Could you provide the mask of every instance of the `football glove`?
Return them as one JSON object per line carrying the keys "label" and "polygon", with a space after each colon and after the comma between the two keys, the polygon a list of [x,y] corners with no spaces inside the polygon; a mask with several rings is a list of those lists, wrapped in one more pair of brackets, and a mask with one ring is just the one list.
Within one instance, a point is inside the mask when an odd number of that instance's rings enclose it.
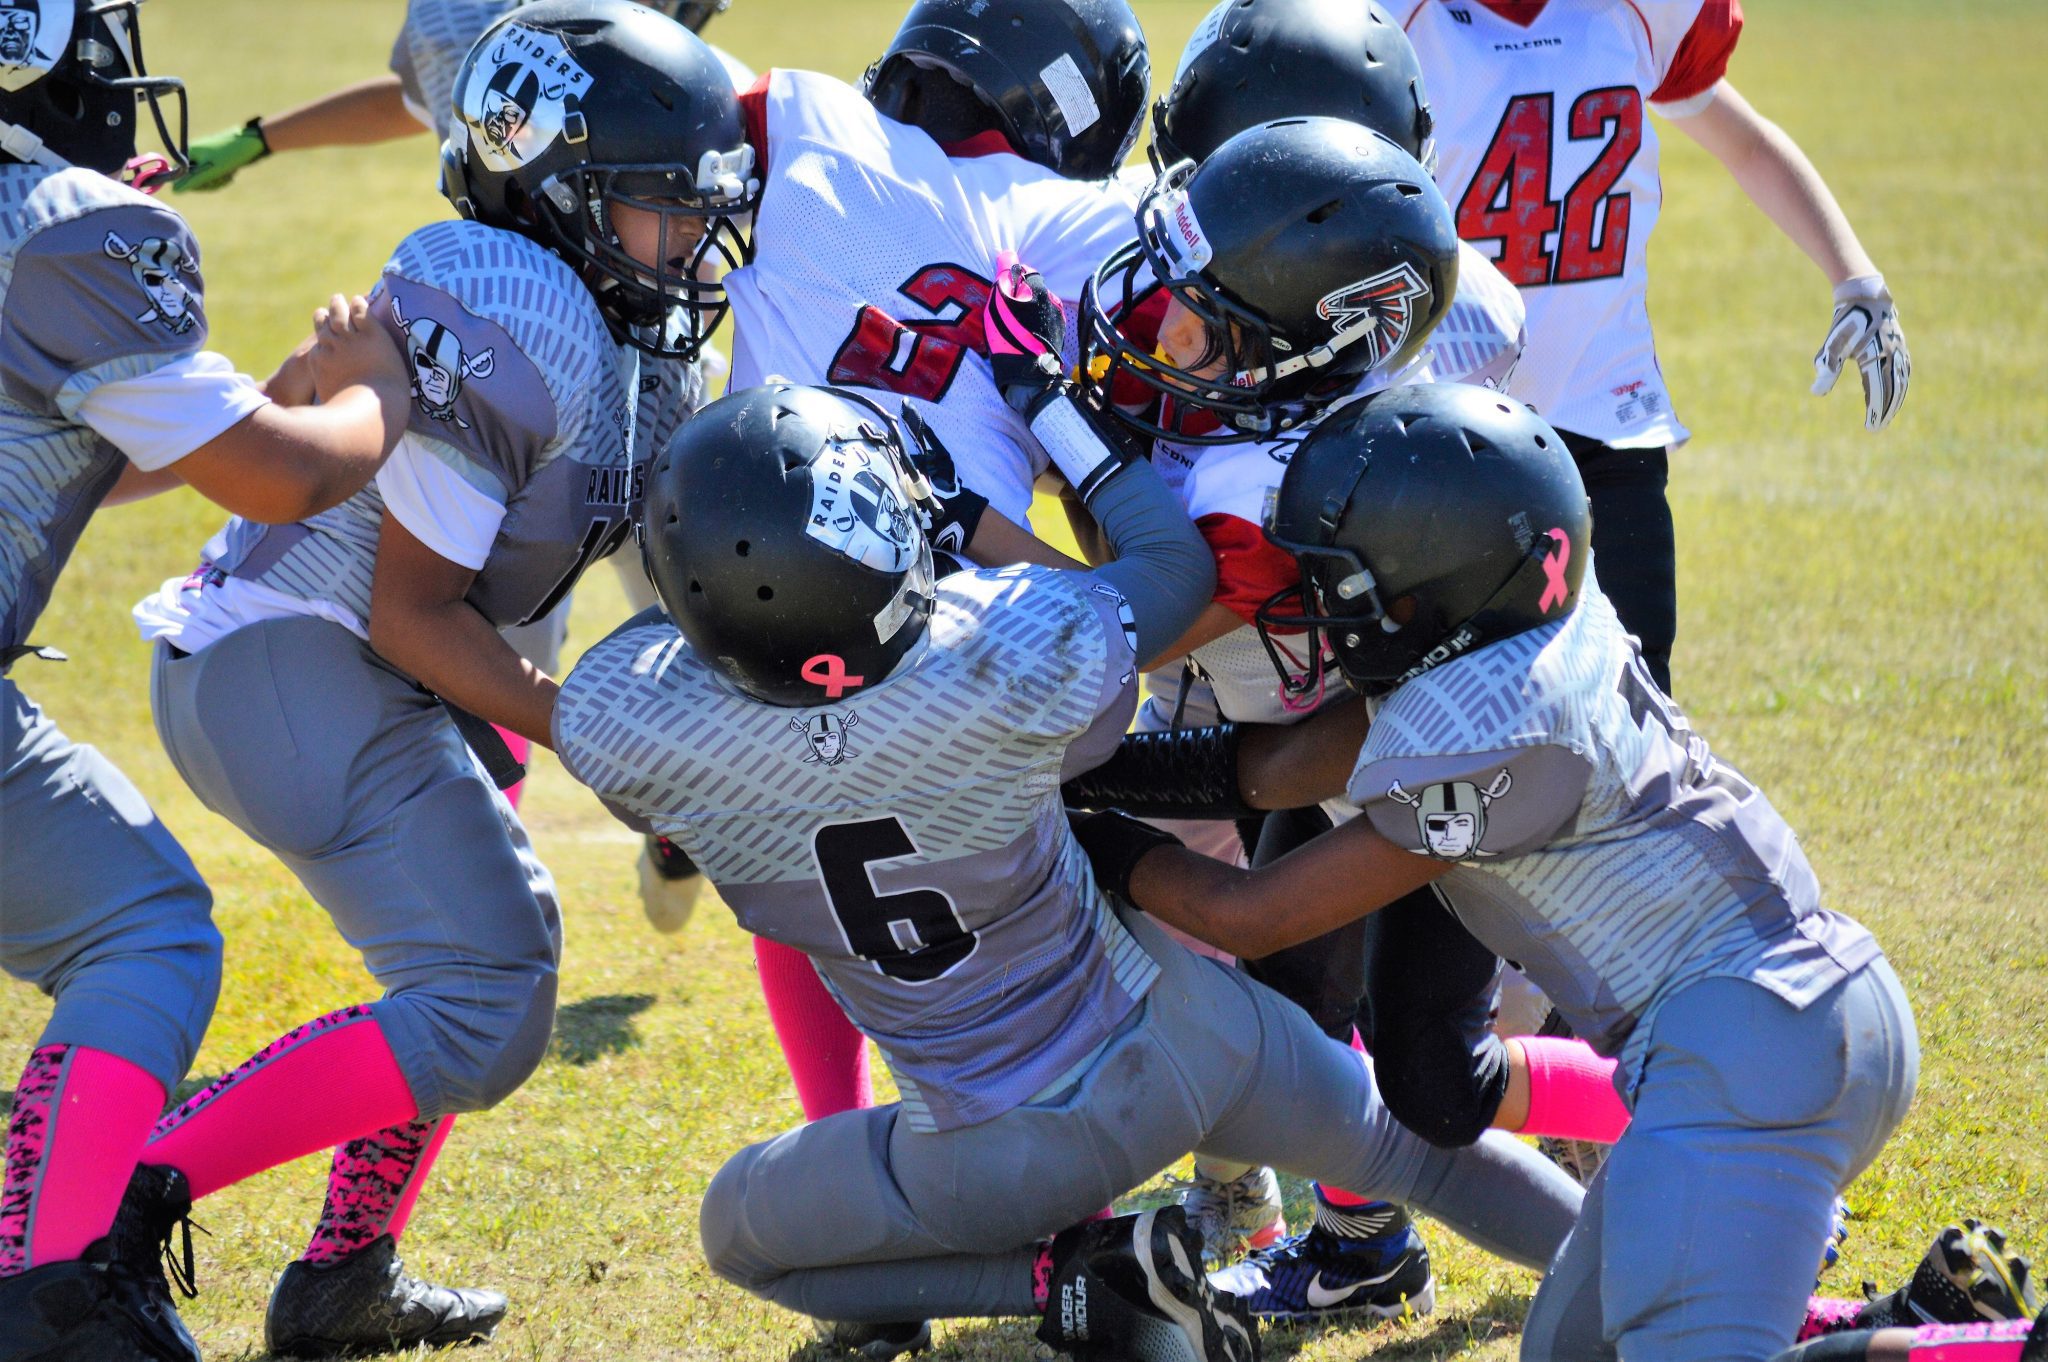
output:
{"label": "football glove", "polygon": [[1160,847],[1184,845],[1178,837],[1121,812],[1112,810],[1083,816],[1069,815],[1072,833],[1091,864],[1098,884],[1102,889],[1128,901],[1131,874],[1143,856]]}
{"label": "football glove", "polygon": [[901,408],[901,421],[911,438],[907,450],[912,465],[928,486],[937,511],[928,530],[933,549],[963,556],[988,505],[987,499],[960,483],[952,455],[912,402],[906,401]]}
{"label": "football glove", "polygon": [[241,127],[191,141],[188,150],[190,169],[171,183],[175,193],[218,190],[228,184],[240,169],[269,155],[270,149],[262,129],[260,117],[251,119]]}
{"label": "football glove", "polygon": [[1014,253],[1006,250],[998,255],[996,284],[986,303],[985,334],[995,385],[1008,404],[1029,419],[1065,389],[1065,371],[1060,357],[1066,324],[1062,305],[1048,288],[1042,274],[1019,262]]}
{"label": "football glove", "polygon": [[1866,430],[1879,431],[1893,419],[1904,401],[1912,367],[1891,295],[1879,274],[1847,280],[1834,289],[1835,308],[1830,329],[1815,358],[1814,394],[1825,396],[1835,385],[1846,362],[1853,359],[1860,371],[1866,402]]}

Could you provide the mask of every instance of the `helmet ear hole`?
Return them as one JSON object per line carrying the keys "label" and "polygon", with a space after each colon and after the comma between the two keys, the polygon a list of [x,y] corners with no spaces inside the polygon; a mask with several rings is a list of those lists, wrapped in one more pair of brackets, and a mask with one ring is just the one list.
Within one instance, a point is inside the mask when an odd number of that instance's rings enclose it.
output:
{"label": "helmet ear hole", "polygon": [[735,551],[738,556],[745,557],[749,555],[751,547],[750,541],[744,540],[740,540],[735,545]]}
{"label": "helmet ear hole", "polygon": [[757,588],[756,594],[758,599],[764,602],[772,600],[775,594],[771,586],[766,585],[762,585]]}

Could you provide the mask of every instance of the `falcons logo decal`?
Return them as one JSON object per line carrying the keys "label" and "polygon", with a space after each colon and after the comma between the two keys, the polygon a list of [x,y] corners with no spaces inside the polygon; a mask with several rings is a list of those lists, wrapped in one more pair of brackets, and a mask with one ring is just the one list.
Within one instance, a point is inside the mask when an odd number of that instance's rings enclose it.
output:
{"label": "falcons logo decal", "polygon": [[1405,262],[1372,277],[1343,286],[1324,296],[1317,304],[1317,315],[1333,324],[1336,334],[1332,342],[1333,348],[1362,343],[1369,349],[1370,367],[1377,367],[1406,344],[1415,320],[1414,301],[1428,296],[1430,287],[1412,265]]}

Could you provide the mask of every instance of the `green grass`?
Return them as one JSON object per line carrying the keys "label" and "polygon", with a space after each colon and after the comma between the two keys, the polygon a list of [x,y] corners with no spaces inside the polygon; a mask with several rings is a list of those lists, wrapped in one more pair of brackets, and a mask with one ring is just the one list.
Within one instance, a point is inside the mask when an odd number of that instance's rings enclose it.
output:
{"label": "green grass", "polygon": [[[1829,305],[1822,281],[1687,141],[1669,136],[1653,300],[1672,389],[1697,438],[1673,461],[1683,605],[1676,686],[1715,746],[1760,780],[1801,833],[1833,902],[1874,927],[1914,994],[1925,1048],[1920,1099],[1901,1132],[1851,1196],[1860,1216],[1834,1285],[1898,1277],[1945,1218],[1976,1211],[2037,1246],[2048,1231],[2048,882],[2038,845],[2048,792],[2048,413],[2039,299],[2048,295],[2048,172],[2035,140],[2048,115],[2037,55],[2048,38],[2048,10],[2022,0],[1959,6],[1807,0],[1753,9],[1733,79],[1800,139],[1839,193],[1898,296],[1918,367],[1904,414],[1881,438],[1863,433],[1853,378],[1825,404],[1804,394]],[[523,1359],[787,1358],[809,1337],[798,1322],[709,1277],[695,1243],[696,1200],[726,1154],[799,1118],[754,987],[748,944],[714,902],[675,940],[656,938],[640,921],[629,837],[546,762],[528,792],[529,823],[561,887],[569,931],[556,1053],[513,1100],[457,1130],[407,1236],[409,1258],[427,1274],[505,1288],[516,1305],[492,1355]],[[160,753],[146,708],[146,659],[125,610],[159,579],[186,571],[220,514],[183,492],[103,515],[87,535],[37,635],[74,655],[66,667],[23,664],[16,676],[74,736],[101,744],[140,783],[214,885],[227,945],[227,985],[196,1075],[218,1074],[285,1027],[371,993],[361,969],[288,873],[192,799]],[[259,165],[224,194],[181,198],[204,246],[216,343],[257,374],[276,362],[329,291],[364,289],[404,230],[444,213],[426,138]],[[211,130],[378,71],[402,7],[397,0],[166,0],[147,13],[153,62],[191,81],[196,130]],[[317,1159],[266,1174],[205,1204],[200,1298],[186,1312],[212,1359],[256,1358],[269,1281],[304,1242],[324,1181]],[[1435,1234],[1443,1288],[1434,1318],[1380,1330],[1277,1336],[1276,1356],[1507,1359],[1534,1279]],[[712,33],[747,60],[856,74],[892,31],[898,0],[742,0]],[[941,1329],[942,1357],[1028,1356],[1022,1329],[971,1324]],[[0,989],[0,1056],[23,1053],[45,1016],[39,996]],[[622,609],[614,578],[600,571],[578,595],[574,642],[587,645]],[[1207,4],[1142,4],[1163,67]],[[10,847],[9,878],[33,855]]]}

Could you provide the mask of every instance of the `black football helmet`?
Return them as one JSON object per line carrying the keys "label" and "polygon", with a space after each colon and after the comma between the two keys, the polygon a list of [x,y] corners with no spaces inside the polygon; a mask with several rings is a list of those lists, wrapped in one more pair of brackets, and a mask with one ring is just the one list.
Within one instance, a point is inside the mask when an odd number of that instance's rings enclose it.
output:
{"label": "black football helmet", "polygon": [[[1457,288],[1458,244],[1450,211],[1427,172],[1399,145],[1357,124],[1329,117],[1279,119],[1232,137],[1199,165],[1183,160],[1159,178],[1139,203],[1137,240],[1110,255],[1083,289],[1081,326],[1085,370],[1106,394],[1120,377],[1162,400],[1118,416],[1143,433],[1189,443],[1221,443],[1268,437],[1300,425],[1345,394],[1370,370],[1394,371],[1412,359],[1448,308]],[[1209,332],[1209,363],[1179,368],[1118,328],[1123,319],[1145,316],[1161,287],[1199,319]]]}
{"label": "black football helmet", "polygon": [[[1266,537],[1298,560],[1301,584],[1275,595],[1255,616],[1259,632],[1290,697],[1318,692],[1325,646],[1355,690],[1380,695],[1442,662],[1563,617],[1576,607],[1590,551],[1591,513],[1580,474],[1562,438],[1532,409],[1489,389],[1463,384],[1420,384],[1389,389],[1331,414],[1299,443],[1266,513]],[[1273,634],[1306,634],[1306,674]]]}
{"label": "black football helmet", "polygon": [[926,529],[935,506],[908,459],[899,426],[880,406],[844,390],[775,383],[727,395],[696,413],[653,460],[646,483],[641,539],[646,569],[666,610],[698,655],[746,693],[771,704],[804,707],[840,700],[848,691],[878,683],[925,636],[934,598],[934,561]]}
{"label": "black football helmet", "polygon": [[[182,80],[149,74],[144,63],[137,0],[0,0],[0,158],[51,166],[74,165],[111,175],[120,174],[136,154],[136,107],[146,105],[176,174],[188,167],[186,97]],[[175,119],[166,119],[164,102],[175,101]]]}
{"label": "black football helmet", "polygon": [[[730,77],[711,49],[684,26],[631,0],[539,0],[506,13],[476,40],[456,80],[456,128],[442,149],[442,190],[463,216],[527,236],[562,255],[578,269],[619,338],[659,357],[692,359],[728,309],[721,274],[751,259],[751,235],[741,221],[757,203],[761,186]],[[660,241],[669,242],[702,224],[702,237],[686,252],[655,262],[636,261],[622,246],[612,215],[620,205],[660,215]]]}
{"label": "black football helmet", "polygon": [[862,82],[868,98],[882,115],[921,127],[926,83],[936,75],[966,87],[990,112],[1019,154],[1072,180],[1096,180],[1115,174],[1137,138],[1150,88],[1150,62],[1142,29],[1127,0],[915,0],[890,45]]}
{"label": "black football helmet", "polygon": [[1435,168],[1434,122],[1425,93],[1419,60],[1401,25],[1375,0],[1223,0],[1195,31],[1184,52],[1170,90],[1153,104],[1152,164],[1161,171],[1181,159],[1202,161],[1236,133],[1280,117],[1318,115],[1354,121],[1388,137],[1433,173]]}

